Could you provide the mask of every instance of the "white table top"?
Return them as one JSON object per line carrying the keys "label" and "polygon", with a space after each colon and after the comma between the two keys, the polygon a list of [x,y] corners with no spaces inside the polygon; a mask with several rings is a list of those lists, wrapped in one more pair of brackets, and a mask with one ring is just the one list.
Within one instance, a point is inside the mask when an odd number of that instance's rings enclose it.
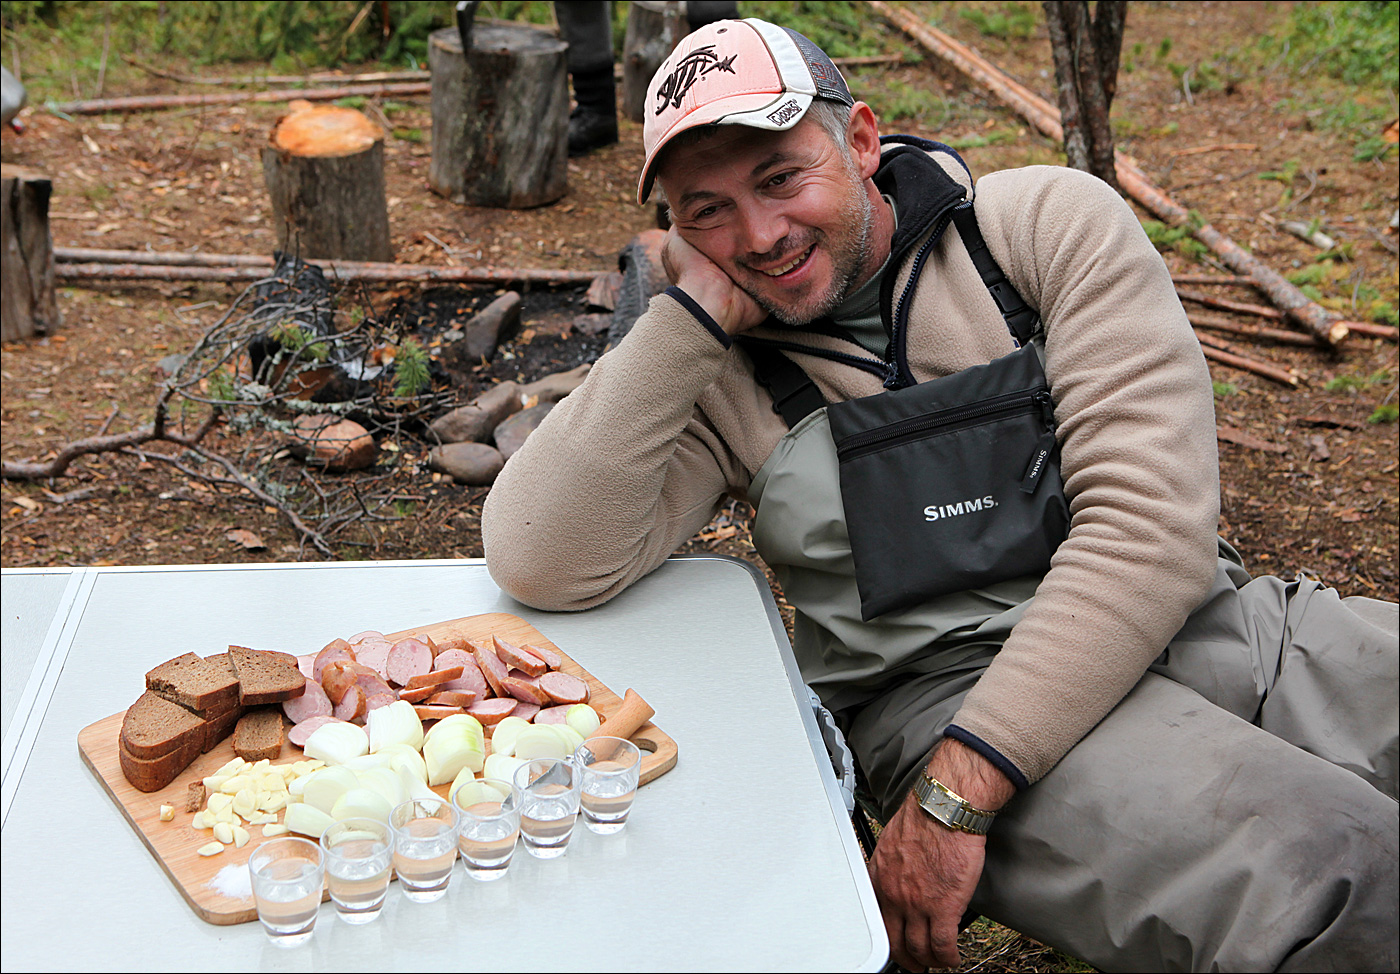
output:
{"label": "white table top", "polygon": [[[604,606],[579,614],[534,612],[499,592],[480,561],[79,569],[60,596],[51,577],[5,572],[6,684],[11,682],[11,633],[47,633],[12,717],[7,688],[0,958],[7,969],[502,970],[879,970],[889,953],[877,906],[766,582],[753,567],[728,558],[676,558]],[[216,927],[197,918],[79,757],[75,740],[83,726],[131,705],[150,666],[183,652],[215,653],[231,642],[302,653],[362,629],[395,630],[495,610],[521,615],[614,690],[636,687],[657,710],[656,723],[679,743],[679,766],[641,791],[627,830],[616,837],[578,831],[566,858],[544,863],[520,852],[505,881],[478,885],[458,869],[447,897],[431,905],[409,904],[392,888],[383,916],[363,928],[339,923],[325,903],[311,944],[287,952],[268,945],[257,923]],[[47,626],[27,617],[50,604],[56,613]]]}

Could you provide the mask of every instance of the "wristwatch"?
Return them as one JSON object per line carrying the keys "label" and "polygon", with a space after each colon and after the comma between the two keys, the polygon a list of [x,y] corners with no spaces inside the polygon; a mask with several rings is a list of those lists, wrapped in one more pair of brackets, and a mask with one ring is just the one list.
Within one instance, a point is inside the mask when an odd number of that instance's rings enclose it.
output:
{"label": "wristwatch", "polygon": [[978,809],[925,772],[913,788],[920,807],[942,825],[950,829],[976,835],[986,835],[997,812]]}

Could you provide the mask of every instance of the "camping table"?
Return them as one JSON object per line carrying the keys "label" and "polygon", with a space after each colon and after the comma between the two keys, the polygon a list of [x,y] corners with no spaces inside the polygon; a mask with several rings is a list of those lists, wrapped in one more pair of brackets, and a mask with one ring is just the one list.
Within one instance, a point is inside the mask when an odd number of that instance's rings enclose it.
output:
{"label": "camping table", "polygon": [[[607,604],[583,613],[534,612],[499,592],[480,561],[449,561],[74,569],[70,572],[12,570],[3,575],[5,734],[1,966],[6,969],[331,970],[517,969],[524,970],[879,970],[889,952],[877,905],[774,602],[760,572],[738,560],[703,556],[673,559]],[[656,723],[679,743],[679,766],[643,789],[626,832],[605,837],[579,830],[565,859],[544,862],[520,852],[503,883],[477,884],[459,870],[446,898],[431,905],[408,903],[392,887],[380,920],[362,927],[345,926],[324,903],[312,942],[290,951],[271,947],[257,923],[214,927],[196,917],[77,754],[77,733],[88,724],[131,705],[150,666],[185,651],[216,652],[229,642],[307,652],[333,637],[371,628],[387,632],[495,610],[519,614],[616,691],[635,686],[657,710]]]}

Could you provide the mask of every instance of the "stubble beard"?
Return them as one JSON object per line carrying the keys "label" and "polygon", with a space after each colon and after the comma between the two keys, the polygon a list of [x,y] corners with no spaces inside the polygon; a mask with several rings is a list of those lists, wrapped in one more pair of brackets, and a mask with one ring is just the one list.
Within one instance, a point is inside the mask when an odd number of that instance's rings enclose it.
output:
{"label": "stubble beard", "polygon": [[847,197],[842,208],[842,225],[854,229],[843,238],[833,238],[820,234],[797,250],[804,250],[815,244],[825,245],[833,265],[831,285],[825,294],[796,304],[778,305],[751,288],[742,287],[758,305],[782,323],[790,327],[800,327],[829,314],[863,283],[862,275],[870,259],[874,220],[874,208],[852,161],[848,159],[848,173],[852,179],[852,191]]}

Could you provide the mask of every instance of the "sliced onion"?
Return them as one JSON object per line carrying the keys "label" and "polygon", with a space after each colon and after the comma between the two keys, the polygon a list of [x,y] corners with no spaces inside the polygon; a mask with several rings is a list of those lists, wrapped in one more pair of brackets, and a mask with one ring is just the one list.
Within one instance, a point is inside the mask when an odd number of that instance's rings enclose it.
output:
{"label": "sliced onion", "polygon": [[359,780],[355,773],[343,767],[331,765],[314,772],[306,777],[302,795],[304,802],[327,814],[331,814],[335,804],[344,793],[353,788],[359,787]]}
{"label": "sliced onion", "polygon": [[285,827],[290,831],[319,840],[323,834],[335,821],[330,815],[309,804],[297,803],[287,807],[284,822]]}
{"label": "sliced onion", "polygon": [[470,727],[460,724],[442,731],[435,727],[424,745],[424,757],[428,773],[428,785],[437,785],[451,782],[465,766],[475,771],[481,771],[485,760],[484,739],[473,733]]}
{"label": "sliced onion", "polygon": [[336,803],[331,813],[332,818],[338,821],[348,818],[363,817],[388,822],[393,805],[377,791],[367,788],[357,787],[346,791]]}
{"label": "sliced onion", "polygon": [[439,796],[426,784],[426,779],[417,777],[413,770],[406,763],[397,765],[396,771],[400,780],[403,784],[409,799],[418,800],[441,800]]}
{"label": "sliced onion", "polygon": [[397,773],[386,766],[357,773],[361,786],[378,793],[388,801],[391,807],[406,801],[409,796]]}
{"label": "sliced onion", "polygon": [[571,707],[566,713],[566,724],[577,732],[585,739],[597,731],[601,725],[601,721],[595,709],[587,704],[578,704]]}
{"label": "sliced onion", "polygon": [[369,711],[367,722],[370,746],[369,750],[376,753],[395,744],[405,744],[414,748],[422,747],[424,739],[422,723],[411,703],[399,700],[386,706]]}
{"label": "sliced onion", "polygon": [[567,758],[573,751],[566,746],[566,739],[555,730],[563,725],[533,725],[517,737],[513,756],[524,761],[539,758]]}
{"label": "sliced onion", "polygon": [[514,781],[515,772],[521,767],[525,766],[528,762],[514,757],[494,753],[487,757],[483,770],[484,777],[509,781]]}
{"label": "sliced onion", "polygon": [[312,733],[303,748],[306,756],[322,760],[328,765],[343,764],[369,751],[369,739],[364,730],[357,725],[345,722],[336,722],[322,726]]}
{"label": "sliced onion", "polygon": [[516,742],[520,734],[532,726],[530,722],[515,716],[507,716],[496,725],[493,731],[491,740],[493,753],[499,753],[505,755],[513,755]]}

